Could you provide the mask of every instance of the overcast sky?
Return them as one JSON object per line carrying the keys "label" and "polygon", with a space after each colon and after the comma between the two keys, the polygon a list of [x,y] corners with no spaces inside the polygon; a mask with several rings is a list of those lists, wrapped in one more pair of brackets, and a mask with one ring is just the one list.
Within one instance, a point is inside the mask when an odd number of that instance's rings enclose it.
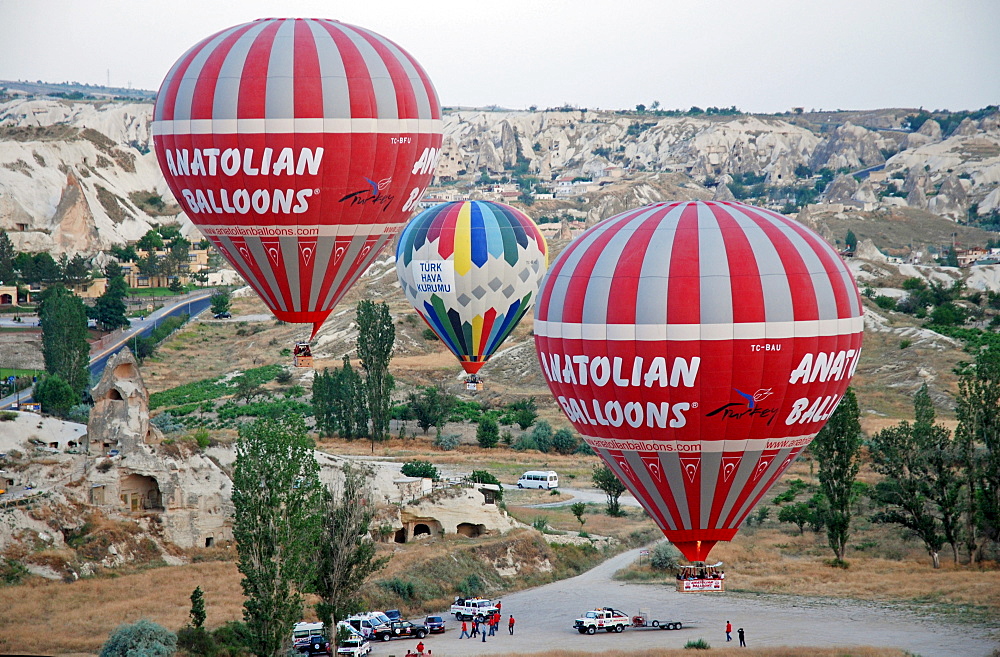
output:
{"label": "overcast sky", "polygon": [[156,89],[173,62],[200,39],[232,25],[268,16],[328,17],[372,29],[407,49],[429,72],[444,105],[526,107],[573,106],[616,110],[659,101],[664,109],[733,105],[752,112],[779,112],[795,107],[810,109],[862,109],[893,107],[960,110],[1000,103],[1000,0],[494,0],[282,0],[0,0],[0,79],[86,82]]}

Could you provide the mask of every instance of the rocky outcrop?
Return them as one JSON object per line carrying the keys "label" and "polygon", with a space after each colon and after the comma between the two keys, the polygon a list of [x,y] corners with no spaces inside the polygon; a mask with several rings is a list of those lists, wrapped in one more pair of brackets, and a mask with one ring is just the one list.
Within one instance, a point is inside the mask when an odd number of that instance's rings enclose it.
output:
{"label": "rocky outcrop", "polygon": [[858,182],[852,176],[846,175],[839,175],[829,184],[824,192],[824,200],[828,203],[850,203],[854,195],[858,190],[859,186]]}
{"label": "rocky outcrop", "polygon": [[232,482],[216,463],[200,452],[190,450],[184,445],[164,445],[158,430],[149,423],[148,394],[135,360],[126,347],[109,360],[101,380],[91,393],[95,401],[88,425],[89,456],[85,469],[87,502],[111,511],[128,514],[154,514],[158,519],[165,539],[182,547],[208,547],[216,542],[232,540]]}
{"label": "rocky outcrop", "polygon": [[945,216],[957,221],[965,218],[967,209],[969,205],[968,196],[964,182],[952,174],[944,179],[939,188],[937,194],[927,201],[928,210],[940,216]]}
{"label": "rocky outcrop", "polygon": [[854,170],[883,164],[885,159],[880,149],[880,139],[877,133],[848,122],[835,129],[831,136],[822,142],[814,151],[810,160],[810,166],[815,172],[824,167],[837,170],[845,167]]}

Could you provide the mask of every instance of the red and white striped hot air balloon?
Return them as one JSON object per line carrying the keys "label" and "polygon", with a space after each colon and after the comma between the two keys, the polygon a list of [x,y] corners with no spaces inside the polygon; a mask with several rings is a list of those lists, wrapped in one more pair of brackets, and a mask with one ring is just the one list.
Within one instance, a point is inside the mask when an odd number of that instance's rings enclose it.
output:
{"label": "red and white striped hot air balloon", "polygon": [[368,30],[328,19],[264,19],[226,29],[196,44],[175,63],[160,88],[154,112],[153,131],[157,159],[170,188],[188,215],[281,320],[314,324],[314,334],[342,296],[404,224],[433,175],[441,142],[441,114],[436,92],[422,67],[398,45]]}
{"label": "red and white striped hot air balloon", "polygon": [[779,214],[740,203],[688,202],[651,205],[606,219],[577,238],[557,257],[541,287],[534,327],[536,347],[545,377],[568,418],[690,561],[704,561],[715,542],[732,539],[744,518],[830,417],[845,392],[860,357],[863,324],[861,299],[851,273],[828,243],[808,228]]}

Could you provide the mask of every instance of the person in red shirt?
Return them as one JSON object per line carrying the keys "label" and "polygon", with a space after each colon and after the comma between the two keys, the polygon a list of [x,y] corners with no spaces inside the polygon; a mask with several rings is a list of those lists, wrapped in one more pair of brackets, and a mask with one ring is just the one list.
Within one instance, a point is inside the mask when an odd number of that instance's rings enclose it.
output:
{"label": "person in red shirt", "polygon": [[468,633],[468,629],[467,622],[463,620],[461,628],[461,633],[459,639],[464,638],[471,638]]}
{"label": "person in red shirt", "polygon": [[728,642],[732,641],[731,633],[732,631],[732,626],[730,621],[727,621],[725,630],[726,634],[726,641]]}
{"label": "person in red shirt", "polygon": [[424,653],[424,647],[425,647],[422,641],[417,644],[416,648],[417,654],[422,656]]}
{"label": "person in red shirt", "polygon": [[509,616],[508,627],[510,635],[514,635],[514,630],[515,620],[512,614]]}

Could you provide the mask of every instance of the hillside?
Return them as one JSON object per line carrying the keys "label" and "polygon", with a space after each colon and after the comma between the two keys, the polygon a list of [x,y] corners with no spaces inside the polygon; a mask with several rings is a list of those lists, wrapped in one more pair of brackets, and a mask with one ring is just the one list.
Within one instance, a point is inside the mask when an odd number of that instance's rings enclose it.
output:
{"label": "hillside", "polygon": [[[732,115],[687,115],[579,110],[519,112],[462,109],[445,113],[443,146],[431,195],[483,198],[499,195],[493,182],[513,178],[534,186],[533,216],[572,216],[594,223],[623,210],[654,201],[700,198],[732,199],[733,194],[771,207],[816,210],[831,209],[838,220],[865,222],[885,216],[898,223],[941,217],[953,222],[971,217],[990,224],[1000,204],[1000,113],[984,111],[953,124],[927,117],[915,133],[900,127],[916,111],[901,109],[774,116]],[[194,231],[172,199],[151,152],[151,102],[0,96],[0,228],[9,232],[17,250],[93,254],[114,245],[137,239],[154,223],[180,221],[188,234]],[[854,231],[860,236],[871,236],[879,248],[895,247],[891,236]],[[984,240],[983,234],[970,234],[968,240]],[[861,171],[857,179],[842,173]]]}

